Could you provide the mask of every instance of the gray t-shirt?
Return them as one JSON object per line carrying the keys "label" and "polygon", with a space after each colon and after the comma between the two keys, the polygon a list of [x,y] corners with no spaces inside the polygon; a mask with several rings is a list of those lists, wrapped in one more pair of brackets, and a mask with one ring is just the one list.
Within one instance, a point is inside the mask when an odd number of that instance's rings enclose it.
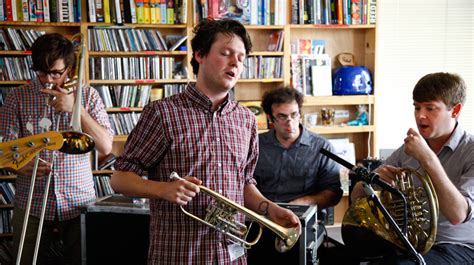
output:
{"label": "gray t-shirt", "polygon": [[[463,130],[459,124],[458,124],[450,138],[437,155],[442,165],[451,181],[458,189],[466,199],[469,205],[469,211],[467,219],[463,223],[456,225],[451,224],[441,212],[439,217],[436,243],[446,243],[469,244],[471,248],[474,247],[474,191],[474,136]],[[386,160],[385,164],[401,167],[409,166],[419,170],[420,166],[417,160],[407,155],[404,151],[403,145],[398,149]]]}
{"label": "gray t-shirt", "polygon": [[335,162],[320,153],[321,147],[334,152],[332,145],[325,139],[305,129],[300,125],[302,132],[296,142],[287,149],[280,144],[276,138],[274,129],[259,135],[259,157],[256,168],[254,173],[254,177],[257,181],[257,186],[264,196],[275,202],[288,202],[297,198],[327,189],[333,190],[342,195],[341,185],[339,175],[339,165]]}

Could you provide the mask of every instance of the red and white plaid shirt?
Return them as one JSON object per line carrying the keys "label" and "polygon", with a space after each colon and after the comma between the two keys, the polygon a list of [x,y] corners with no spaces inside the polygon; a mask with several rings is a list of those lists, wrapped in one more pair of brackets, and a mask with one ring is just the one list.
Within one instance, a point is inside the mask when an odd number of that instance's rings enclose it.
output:
{"label": "red and white plaid shirt", "polygon": [[[151,103],[145,108],[136,127],[130,135],[126,144],[124,154],[116,160],[115,169],[123,171],[132,171],[142,176],[148,172],[149,179],[159,181],[171,181],[169,177],[171,172],[175,171],[182,177],[190,175],[203,181],[203,185],[242,205],[244,201],[244,184],[256,184],[252,176],[258,157],[258,141],[255,117],[248,109],[229,99],[220,106],[219,110],[211,112],[211,100],[190,84],[183,93]],[[152,199],[150,203],[150,246],[148,260],[148,264],[213,264],[217,261],[221,264],[231,264],[227,247],[229,243],[224,235],[185,215],[177,205],[164,200]],[[201,192],[184,209],[197,216],[204,217],[206,208],[212,201],[211,197]],[[246,258],[238,258],[234,264],[246,264]],[[243,216],[239,216],[239,222],[243,222]]]}
{"label": "red and white plaid shirt", "polygon": [[[45,216],[45,220],[54,220],[56,212],[60,221],[74,218],[80,214],[80,208],[95,200],[94,186],[90,164],[90,154],[76,155],[70,155],[55,151],[57,155],[53,161],[53,151],[45,150],[40,153],[40,157],[46,161],[53,162],[53,173],[50,187]],[[26,123],[30,122],[33,126],[35,135],[44,131],[39,125],[39,121],[43,118],[47,96],[39,91],[43,87],[37,79],[31,84],[12,89],[0,111],[0,135],[4,137],[3,141],[8,141],[16,139],[13,131],[18,131],[18,137],[24,137],[32,134],[26,129]],[[90,87],[83,87],[83,104],[90,115],[95,120],[102,126],[107,129],[111,138],[113,134],[106,111],[97,91]],[[32,176],[17,176],[16,187],[15,206],[25,210]],[[59,120],[59,131],[69,130],[72,113],[65,113],[55,114],[54,109],[49,105],[45,116],[53,122],[50,130],[55,130]],[[32,215],[39,217],[44,194],[46,178],[36,178],[31,210]]]}

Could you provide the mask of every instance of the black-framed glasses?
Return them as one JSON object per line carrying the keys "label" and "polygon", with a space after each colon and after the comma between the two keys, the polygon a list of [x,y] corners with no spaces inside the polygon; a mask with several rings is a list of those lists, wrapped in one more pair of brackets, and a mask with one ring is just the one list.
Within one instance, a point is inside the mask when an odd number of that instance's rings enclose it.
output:
{"label": "black-framed glasses", "polygon": [[292,120],[296,120],[300,118],[300,113],[298,112],[294,112],[288,115],[284,114],[278,114],[274,116],[276,120],[281,122],[285,122],[291,118]]}
{"label": "black-framed glasses", "polygon": [[61,76],[65,73],[68,68],[69,67],[66,67],[62,70],[55,70],[45,71],[39,70],[35,71],[38,76],[43,77],[47,76],[48,75],[52,77],[53,79],[57,79],[61,78]]}

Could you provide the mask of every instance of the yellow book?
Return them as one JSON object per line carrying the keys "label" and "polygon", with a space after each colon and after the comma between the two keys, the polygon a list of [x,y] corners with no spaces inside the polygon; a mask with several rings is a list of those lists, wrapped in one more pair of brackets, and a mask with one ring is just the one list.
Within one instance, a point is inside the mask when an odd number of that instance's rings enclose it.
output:
{"label": "yellow book", "polygon": [[162,99],[163,97],[163,88],[152,88],[150,94],[150,102],[151,102]]}
{"label": "yellow book", "polygon": [[151,22],[150,5],[150,0],[145,0],[143,1],[144,11],[144,23],[149,24]]}
{"label": "yellow book", "polygon": [[145,22],[144,7],[144,0],[137,0],[135,1],[136,5],[136,11],[137,23],[143,23]]}
{"label": "yellow book", "polygon": [[149,6],[150,4],[150,22],[153,24],[159,23],[158,22],[156,15],[157,1],[159,0],[148,0],[150,1]]}
{"label": "yellow book", "polygon": [[105,24],[106,23],[110,23],[111,21],[110,11],[110,7],[109,0],[103,0],[104,19]]}

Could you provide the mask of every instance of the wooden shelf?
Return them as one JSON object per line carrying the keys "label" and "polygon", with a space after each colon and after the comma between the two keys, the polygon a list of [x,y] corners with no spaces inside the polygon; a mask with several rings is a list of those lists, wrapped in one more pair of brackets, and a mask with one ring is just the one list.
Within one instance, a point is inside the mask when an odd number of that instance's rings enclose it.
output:
{"label": "wooden shelf", "polygon": [[14,50],[1,50],[0,53],[0,55],[5,56],[27,56],[32,54],[33,53],[29,50],[24,50],[20,51]]}
{"label": "wooden shelf", "polygon": [[252,52],[248,55],[251,56],[284,56],[284,52],[280,52],[266,51],[254,51],[256,52]]}
{"label": "wooden shelf", "polygon": [[[123,28],[123,27],[130,28],[148,28],[179,29],[186,29],[188,25],[184,24],[147,24],[129,23],[125,23],[120,27]],[[87,23],[83,23],[85,24],[89,27],[116,27],[119,25],[111,23],[95,22],[93,23],[89,22]]]}
{"label": "wooden shelf", "polygon": [[133,51],[129,52],[121,51],[90,51],[88,56],[95,57],[105,57],[103,56],[112,57],[119,57],[124,56],[122,57],[129,56],[127,57],[146,56],[154,55],[165,56],[186,56],[188,52],[184,51]]}
{"label": "wooden shelf", "polygon": [[244,25],[247,30],[280,30],[284,29],[284,26],[282,25]]}
{"label": "wooden shelf", "polygon": [[357,133],[361,133],[374,132],[375,130],[375,126],[371,125],[367,125],[369,126],[321,126],[313,128],[308,129],[314,133],[323,134],[342,134]]}
{"label": "wooden shelf", "polygon": [[1,175],[0,178],[0,182],[5,181],[9,181],[16,180],[17,176],[18,175]]}
{"label": "wooden shelf", "polygon": [[116,142],[126,142],[126,141],[128,137],[128,135],[115,135],[113,141]]}
{"label": "wooden shelf", "polygon": [[29,80],[8,80],[6,81],[0,81],[0,85],[23,85],[31,83],[31,81]]}
{"label": "wooden shelf", "polygon": [[284,81],[283,78],[274,78],[270,79],[240,79],[236,82],[239,83],[273,83],[282,82]]}
{"label": "wooden shelf", "polygon": [[114,107],[112,108],[107,108],[106,111],[110,113],[111,112],[139,112],[143,110],[143,108],[136,107],[130,108],[132,107]]}
{"label": "wooden shelf", "polygon": [[13,237],[13,233],[2,233],[1,232],[0,237]]}
{"label": "wooden shelf", "polygon": [[88,82],[92,85],[112,85],[123,84],[133,85],[154,84],[159,84],[180,83],[188,83],[188,79],[163,79],[159,80],[91,80]]}
{"label": "wooden shelf", "polygon": [[113,172],[113,170],[94,170],[91,172],[95,175],[106,174],[112,174]]}
{"label": "wooden shelf", "polygon": [[354,96],[312,96],[314,97],[308,96],[304,97],[304,106],[317,106],[338,105],[347,105],[370,104],[374,104],[374,95],[356,95]]}
{"label": "wooden shelf", "polygon": [[299,24],[291,24],[289,29],[325,29],[336,30],[340,29],[342,30],[349,29],[353,30],[354,29],[375,29],[376,26],[374,24],[366,25],[367,24],[359,25],[344,25],[334,24],[330,25],[320,24],[303,24],[305,25]]}
{"label": "wooden shelf", "polygon": [[0,21],[0,26],[5,26],[9,27],[14,26],[18,26],[37,27],[80,27],[82,23],[76,22],[33,22],[13,21],[2,21],[1,23]]}

